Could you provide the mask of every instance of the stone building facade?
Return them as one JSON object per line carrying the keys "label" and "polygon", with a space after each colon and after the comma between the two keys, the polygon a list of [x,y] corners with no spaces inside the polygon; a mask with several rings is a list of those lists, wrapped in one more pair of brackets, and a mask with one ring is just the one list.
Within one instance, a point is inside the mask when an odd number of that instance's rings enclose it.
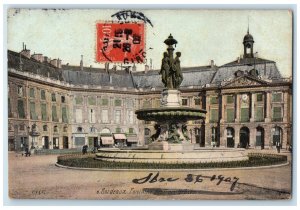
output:
{"label": "stone building facade", "polygon": [[[117,71],[115,67],[102,69],[83,66],[83,62],[78,66],[62,65],[60,59],[51,59],[40,54],[30,55],[30,50],[25,48],[19,53],[8,50],[8,140],[9,150],[23,151],[25,145],[31,145],[38,149],[63,149],[80,148],[84,145],[95,146],[109,146],[114,145],[141,146],[149,143],[150,136],[155,133],[154,122],[139,121],[134,114],[135,110],[142,108],[159,107],[163,85],[158,70],[150,70],[146,68],[143,72],[129,71]],[[243,39],[244,55],[232,62],[219,66],[214,65],[213,60],[210,65],[182,69],[184,79],[180,88],[183,106],[207,109],[206,120],[188,121],[188,128],[192,143],[196,144],[200,147],[247,147],[261,149],[272,148],[276,141],[280,141],[284,149],[292,145],[292,81],[282,77],[276,66],[276,62],[256,57],[253,53],[254,39],[248,32]],[[33,125],[36,125],[36,135],[32,134]]]}

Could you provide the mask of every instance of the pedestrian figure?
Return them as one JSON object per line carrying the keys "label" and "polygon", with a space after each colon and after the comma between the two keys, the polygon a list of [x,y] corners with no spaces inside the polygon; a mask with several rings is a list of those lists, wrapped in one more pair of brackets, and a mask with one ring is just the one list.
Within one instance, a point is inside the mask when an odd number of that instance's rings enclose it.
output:
{"label": "pedestrian figure", "polygon": [[277,152],[280,153],[280,146],[281,146],[279,141],[276,141],[276,144]]}
{"label": "pedestrian figure", "polygon": [[25,147],[25,156],[27,157],[31,155],[29,149],[29,148],[27,144]]}
{"label": "pedestrian figure", "polygon": [[87,153],[87,150],[88,146],[86,145],[84,145],[82,149],[82,151],[83,155]]}

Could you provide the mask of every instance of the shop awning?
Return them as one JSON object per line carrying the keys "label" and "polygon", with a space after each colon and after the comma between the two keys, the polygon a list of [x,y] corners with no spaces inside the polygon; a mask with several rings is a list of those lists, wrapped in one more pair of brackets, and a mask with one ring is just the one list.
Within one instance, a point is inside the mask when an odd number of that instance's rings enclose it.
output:
{"label": "shop awning", "polygon": [[114,139],[121,140],[126,140],[127,139],[125,135],[126,134],[114,134]]}
{"label": "shop awning", "polygon": [[127,138],[127,142],[138,142],[138,140],[137,136],[128,136]]}
{"label": "shop awning", "polygon": [[110,145],[114,144],[114,140],[112,136],[104,136],[106,137],[101,137],[101,140],[102,144],[106,145]]}

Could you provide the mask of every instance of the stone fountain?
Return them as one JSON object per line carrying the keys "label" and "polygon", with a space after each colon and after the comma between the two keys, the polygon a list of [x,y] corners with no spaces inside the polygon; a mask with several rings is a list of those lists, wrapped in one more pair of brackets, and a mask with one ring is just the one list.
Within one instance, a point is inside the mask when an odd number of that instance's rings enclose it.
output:
{"label": "stone fountain", "polygon": [[204,119],[206,111],[205,110],[186,107],[181,105],[181,95],[179,88],[183,80],[180,64],[180,59],[181,53],[176,51],[176,57],[174,58],[174,49],[173,45],[177,45],[177,42],[171,34],[164,42],[167,46],[167,52],[164,52],[161,67],[160,73],[162,76],[162,81],[165,87],[162,92],[161,101],[161,107],[157,108],[136,110],[138,120],[155,121],[156,123],[155,127],[156,133],[151,138],[153,142],[149,146],[149,150],[169,150],[174,151],[189,150],[193,150],[194,145],[190,141],[187,128],[187,121],[194,120]]}
{"label": "stone fountain", "polygon": [[174,59],[174,45],[176,46],[177,42],[171,34],[164,42],[167,46],[167,52],[164,52],[160,72],[164,88],[161,94],[161,106],[157,108],[140,109],[135,112],[139,120],[152,121],[156,122],[155,126],[156,132],[155,134],[151,136],[152,143],[148,144],[148,150],[133,150],[100,149],[96,155],[96,159],[106,161],[163,163],[183,163],[216,162],[226,161],[247,160],[248,158],[244,149],[227,149],[211,148],[195,149],[193,144],[191,143],[187,128],[187,121],[205,119],[206,110],[181,106],[181,94],[179,88],[183,80],[183,76],[181,71],[180,62],[181,53],[177,51]]}

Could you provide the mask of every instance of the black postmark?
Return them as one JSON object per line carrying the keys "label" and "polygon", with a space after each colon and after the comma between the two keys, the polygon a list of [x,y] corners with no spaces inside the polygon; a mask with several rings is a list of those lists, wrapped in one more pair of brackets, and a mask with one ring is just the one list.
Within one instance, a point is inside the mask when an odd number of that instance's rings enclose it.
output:
{"label": "black postmark", "polygon": [[128,18],[140,20],[151,25],[153,28],[153,25],[151,21],[141,12],[134,11],[130,10],[122,10],[112,15],[111,16],[111,17],[115,17],[120,21],[127,21]]}

